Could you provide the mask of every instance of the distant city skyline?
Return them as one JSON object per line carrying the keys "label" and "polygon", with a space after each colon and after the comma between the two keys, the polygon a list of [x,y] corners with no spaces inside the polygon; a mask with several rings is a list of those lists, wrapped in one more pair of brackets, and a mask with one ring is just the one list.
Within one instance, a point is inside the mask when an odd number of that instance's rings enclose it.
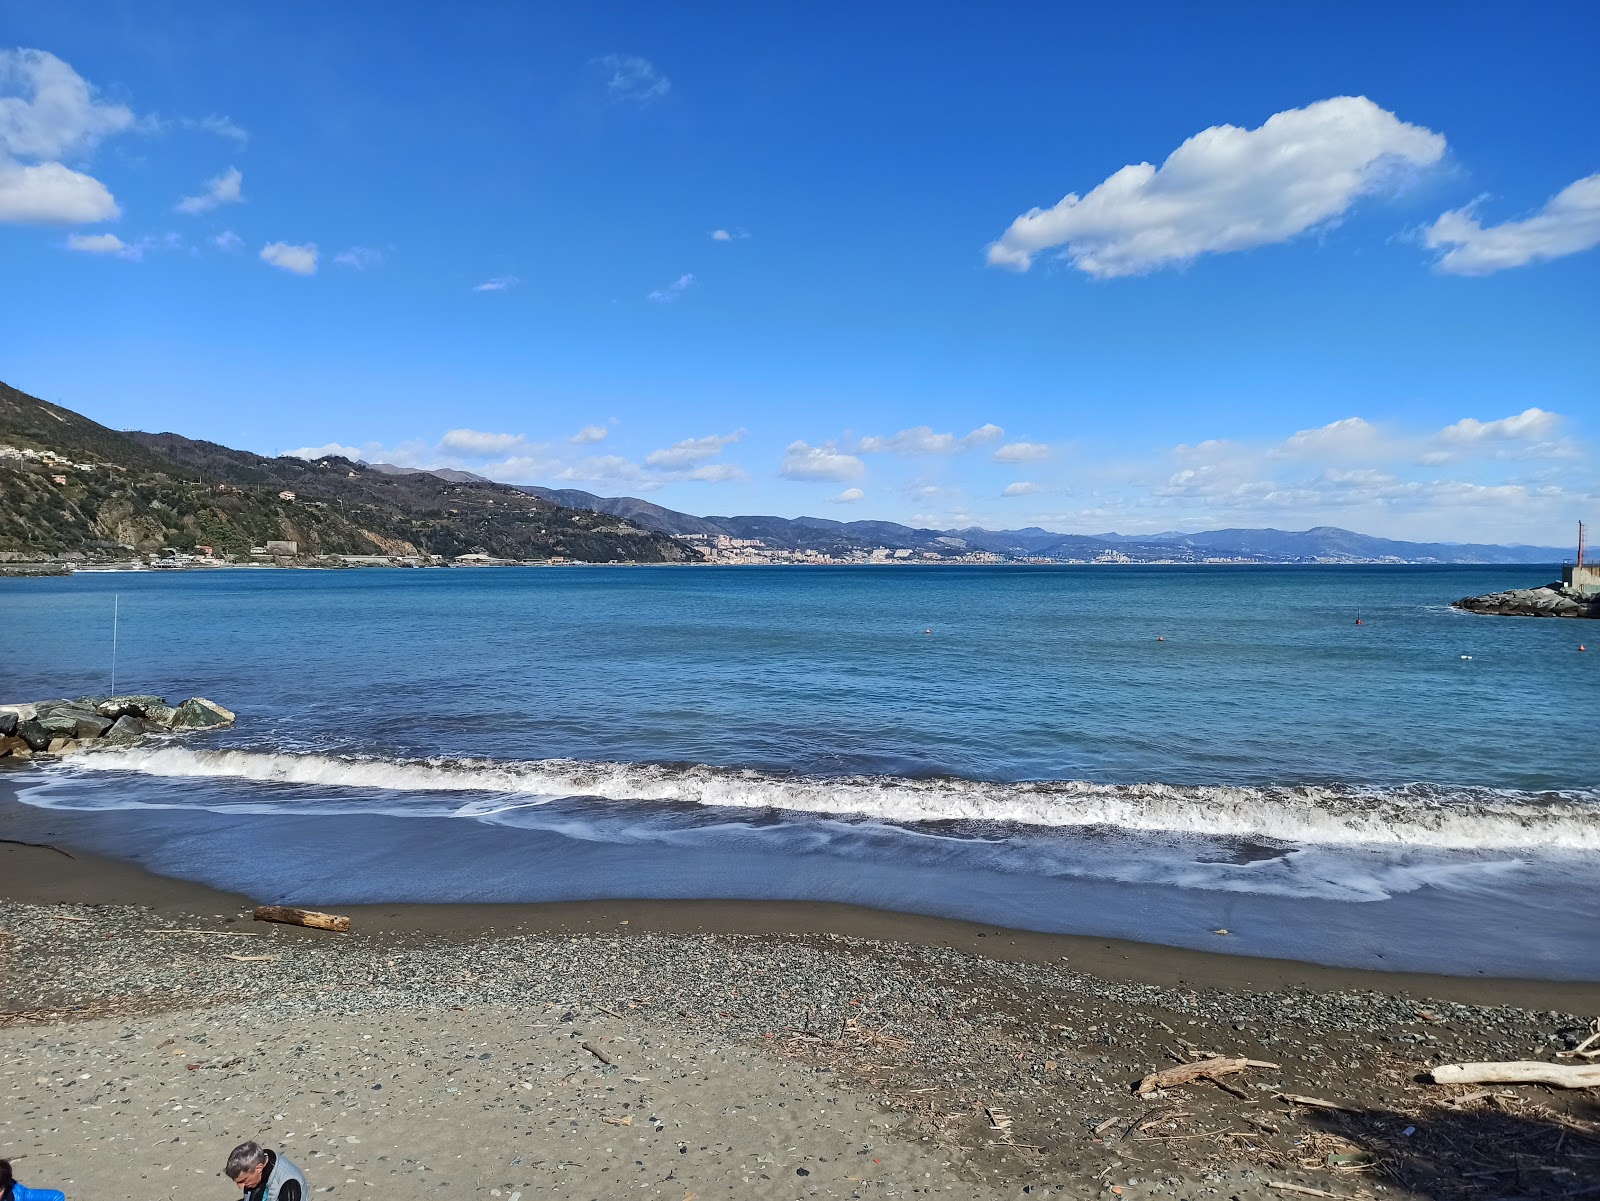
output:
{"label": "distant city skyline", "polygon": [[646,499],[686,512],[885,519],[920,527],[1122,532],[1333,525],[1394,539],[1566,545],[1576,518],[1600,515],[1600,340],[1594,337],[1600,281],[1600,83],[1590,65],[1600,12],[1577,2],[1514,11],[1480,2],[1268,8],[1155,3],[1116,8],[939,6],[915,11],[821,4],[681,9],[631,2],[542,11],[487,2],[452,10],[409,2],[214,10],[179,3],[17,0],[0,36],[0,379],[117,428],[166,429],[264,453],[326,453]]}

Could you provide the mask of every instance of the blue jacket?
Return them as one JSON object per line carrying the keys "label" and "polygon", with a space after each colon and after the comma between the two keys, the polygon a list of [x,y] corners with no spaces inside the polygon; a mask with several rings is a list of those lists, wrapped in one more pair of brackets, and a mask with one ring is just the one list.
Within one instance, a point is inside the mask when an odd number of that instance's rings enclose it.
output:
{"label": "blue jacket", "polygon": [[37,1189],[31,1189],[19,1183],[13,1183],[11,1194],[12,1201],[66,1201],[63,1193],[55,1190]]}

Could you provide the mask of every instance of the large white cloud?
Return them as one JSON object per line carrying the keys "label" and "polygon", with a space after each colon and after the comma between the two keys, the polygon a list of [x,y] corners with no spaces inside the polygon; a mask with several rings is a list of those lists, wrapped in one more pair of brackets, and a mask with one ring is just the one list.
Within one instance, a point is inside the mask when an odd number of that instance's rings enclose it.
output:
{"label": "large white cloud", "polygon": [[1477,204],[1444,213],[1424,231],[1424,242],[1431,249],[1446,249],[1434,265],[1440,272],[1463,275],[1480,275],[1575,254],[1600,245],[1600,173],[1577,180],[1547,201],[1543,208],[1527,218],[1484,228],[1475,215]]}
{"label": "large white cloud", "polygon": [[1158,168],[1147,162],[1125,166],[1083,196],[1071,192],[1049,209],[1035,208],[1020,216],[988,250],[989,264],[1027,271],[1036,253],[1056,247],[1077,268],[1096,277],[1127,276],[1191,260],[1203,254],[1236,251],[1284,241],[1341,217],[1360,196],[1382,189],[1399,171],[1437,164],[1447,148],[1443,135],[1401,120],[1365,97],[1343,96],[1276,113],[1255,130],[1229,125],[1213,126],[1186,140]]}
{"label": "large white cloud", "polygon": [[108,220],[121,214],[109,189],[96,178],[63,165],[62,158],[88,156],[104,137],[132,128],[136,119],[128,107],[100,102],[90,85],[64,61],[42,50],[0,50],[0,221],[45,224],[85,224]]}
{"label": "large white cloud", "polygon": [[856,456],[842,452],[832,445],[812,446],[800,439],[788,445],[780,470],[780,475],[793,480],[846,482],[861,478],[866,470],[864,462]]}
{"label": "large white cloud", "polygon": [[237,168],[229,167],[225,172],[209,180],[201,193],[183,198],[176,206],[178,213],[195,214],[206,212],[225,204],[242,202],[242,174]]}
{"label": "large white cloud", "polygon": [[1485,422],[1471,417],[1465,418],[1441,430],[1439,436],[1444,442],[1465,443],[1477,443],[1489,441],[1542,440],[1555,435],[1561,423],[1561,415],[1535,407],[1531,407],[1518,414]]}

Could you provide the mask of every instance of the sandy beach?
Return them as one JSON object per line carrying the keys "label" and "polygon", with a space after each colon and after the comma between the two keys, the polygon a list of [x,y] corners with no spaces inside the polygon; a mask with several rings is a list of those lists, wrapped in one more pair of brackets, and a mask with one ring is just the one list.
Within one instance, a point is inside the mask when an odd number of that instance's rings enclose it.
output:
{"label": "sandy beach", "polygon": [[[1591,1179],[1600,1151],[1594,1101],[1542,1088],[1446,1089],[1417,1079],[1437,1062],[1549,1056],[1579,1039],[1600,1006],[1600,985],[1383,975],[1099,940],[1040,935],[826,905],[626,902],[533,906],[357,906],[350,936],[249,922],[249,900],[51,847],[0,844],[0,909],[5,1107],[0,1140],[24,1180],[66,1188],[69,1197],[184,1196],[228,1187],[216,1174],[232,1143],[254,1136],[306,1165],[316,1189],[388,1196],[738,1196],[1297,1196],[1283,1184],[1349,1197],[1573,1196]],[[1209,1051],[1280,1065],[1141,1098],[1132,1089],[1142,1075]],[[1282,1100],[1288,1094],[1336,1102],[1342,1111]]]}

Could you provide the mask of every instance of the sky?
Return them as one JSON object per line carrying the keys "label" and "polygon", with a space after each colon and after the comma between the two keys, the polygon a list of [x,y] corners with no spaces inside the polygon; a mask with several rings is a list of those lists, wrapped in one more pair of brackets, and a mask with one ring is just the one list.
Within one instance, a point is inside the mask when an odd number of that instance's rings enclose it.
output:
{"label": "sky", "polygon": [[1600,71],[1600,7],[1591,3],[979,4],[368,2],[199,5],[178,0],[8,0],[0,12],[0,379],[117,428],[170,430],[264,453],[333,454],[646,499],[697,514],[777,514],[1090,533],[1332,525],[1403,539],[1571,544],[1578,518],[1600,518]]}

